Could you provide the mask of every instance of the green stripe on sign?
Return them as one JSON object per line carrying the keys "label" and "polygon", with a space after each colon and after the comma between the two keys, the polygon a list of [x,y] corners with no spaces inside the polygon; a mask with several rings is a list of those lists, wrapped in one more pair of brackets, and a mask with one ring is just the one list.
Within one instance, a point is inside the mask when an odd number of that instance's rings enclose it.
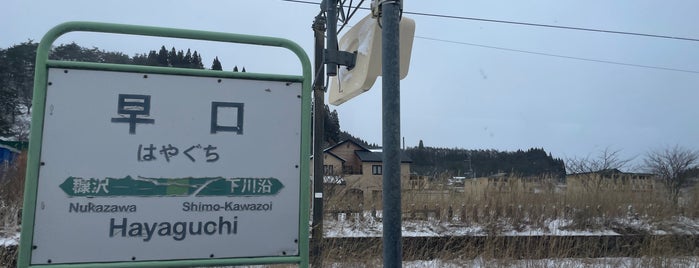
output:
{"label": "green stripe on sign", "polygon": [[283,188],[283,184],[276,178],[225,178],[221,177],[187,178],[148,178],[140,177],[134,180],[130,175],[123,178],[113,178],[107,177],[103,179],[92,178],[88,179],[70,176],[59,187],[71,197],[122,197],[126,196],[157,197],[169,196],[173,197],[182,196],[262,196],[275,195]]}
{"label": "green stripe on sign", "polygon": [[191,188],[189,184],[189,180],[188,178],[184,178],[182,179],[175,179],[171,180],[172,183],[167,185],[166,190],[166,195],[182,196],[186,196],[190,194],[190,190]]}

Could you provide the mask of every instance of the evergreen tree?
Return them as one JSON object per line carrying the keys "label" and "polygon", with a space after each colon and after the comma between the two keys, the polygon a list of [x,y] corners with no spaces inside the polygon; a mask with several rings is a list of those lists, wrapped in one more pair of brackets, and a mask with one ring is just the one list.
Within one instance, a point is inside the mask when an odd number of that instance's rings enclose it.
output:
{"label": "evergreen tree", "polygon": [[11,47],[5,51],[7,59],[3,65],[8,68],[8,72],[3,72],[4,75],[9,75],[10,77],[6,81],[6,85],[10,90],[15,92],[16,98],[15,100],[17,105],[19,105],[20,113],[29,114],[32,105],[33,83],[33,78],[35,63],[36,51],[38,47],[38,43],[33,43],[33,41],[30,41]]}
{"label": "evergreen tree", "polygon": [[234,66],[233,71],[234,72],[238,72],[239,71],[237,66],[238,65]]}
{"label": "evergreen tree", "polygon": [[100,54],[101,62],[109,63],[124,64],[131,64],[133,61],[129,56],[123,53],[119,52],[109,52],[101,51]]}
{"label": "evergreen tree", "polygon": [[147,64],[145,65],[152,66],[158,66],[159,64],[159,59],[158,61],[159,55],[155,50],[151,50],[148,55],[147,58]]}
{"label": "evergreen tree", "polygon": [[176,62],[177,63],[173,64],[173,67],[185,68],[187,67],[187,63],[185,61],[184,56],[184,52],[181,50],[180,49],[177,53],[176,58]]}
{"label": "evergreen tree", "polygon": [[170,51],[169,50],[167,54],[168,62],[168,66],[172,67],[176,67],[177,63],[177,53],[175,49],[175,47],[172,47]]}
{"label": "evergreen tree", "polygon": [[[35,57],[38,43],[29,41],[6,49],[0,49],[0,136],[16,136],[19,122],[17,118],[21,115],[28,115],[31,110],[32,100]],[[95,47],[91,48],[82,47],[73,42],[69,44],[63,44],[52,49],[49,53],[49,58],[53,60],[143,65],[154,66],[190,68],[204,69],[201,55],[196,51],[188,49],[186,53],[182,50],[178,51],[174,47],[169,51],[163,46],[158,50],[153,50],[143,54],[135,54],[132,58],[122,52],[106,52]],[[216,57],[211,69],[222,70],[221,61]]]}
{"label": "evergreen tree", "polygon": [[148,55],[146,54],[135,54],[131,59],[131,63],[135,65],[148,65]]}
{"label": "evergreen tree", "polygon": [[[543,148],[532,148],[526,151],[520,150],[512,152],[502,152],[494,150],[473,150],[438,148],[426,147],[421,142],[417,147],[409,148],[406,151],[413,161],[410,169],[424,175],[432,175],[444,173],[455,175],[461,175],[463,172],[472,168],[476,176],[487,176],[499,173],[508,173],[517,176],[527,177],[532,176],[550,175],[561,178],[565,177],[565,163],[560,159],[554,158],[545,152]],[[470,167],[466,165],[470,160]]]}
{"label": "evergreen tree", "polygon": [[183,63],[184,67],[188,68],[192,68],[193,67],[192,60],[192,56],[191,51],[189,48],[183,58]]}
{"label": "evergreen tree", "polygon": [[219,57],[215,57],[215,59],[213,61],[211,68],[212,70],[216,70],[220,71],[223,70],[222,67],[221,63],[218,58]]}
{"label": "evergreen tree", "polygon": [[324,140],[329,144],[337,144],[340,140],[340,127],[338,114],[336,110],[330,111],[328,105],[324,105]]}
{"label": "evergreen tree", "polygon": [[15,133],[13,128],[18,122],[18,116],[22,114],[28,114],[31,110],[31,104],[33,88],[33,78],[36,50],[39,45],[31,40],[11,47],[7,49],[0,49],[0,136],[16,136],[21,133]]}
{"label": "evergreen tree", "polygon": [[157,66],[169,67],[168,57],[168,53],[167,49],[163,46],[162,46],[157,55]]}
{"label": "evergreen tree", "polygon": [[197,51],[194,51],[192,58],[192,67],[190,68],[200,69],[204,69],[204,67],[201,56]]}
{"label": "evergreen tree", "polygon": [[101,52],[97,48],[89,49],[80,46],[73,42],[69,44],[64,44],[54,48],[50,54],[51,59],[66,61],[74,61],[97,62],[101,62]]}
{"label": "evergreen tree", "polygon": [[0,49],[0,62],[4,63],[0,65],[0,136],[9,136],[11,128],[13,124],[13,115],[17,113],[17,106],[14,104],[17,99],[16,92],[9,87],[10,74],[9,66],[6,64],[9,60],[4,49]]}

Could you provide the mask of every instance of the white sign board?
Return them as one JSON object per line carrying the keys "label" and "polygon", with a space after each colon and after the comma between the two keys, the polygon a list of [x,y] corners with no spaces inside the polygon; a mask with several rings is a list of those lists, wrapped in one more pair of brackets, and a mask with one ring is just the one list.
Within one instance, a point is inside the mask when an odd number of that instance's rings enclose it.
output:
{"label": "white sign board", "polygon": [[31,264],[42,264],[253,257],[298,255],[301,122],[301,83],[250,80],[49,68],[35,220]]}
{"label": "white sign board", "polygon": [[[330,77],[329,88],[329,96],[328,101],[334,105],[340,105],[364,92],[370,90],[378,76],[382,75],[382,31],[377,19],[369,14],[360,21],[342,36],[339,43],[339,51],[356,52],[356,62],[354,68],[350,69],[343,67],[339,68],[337,76]],[[415,30],[415,21],[407,17],[403,16],[400,21],[399,29],[400,33],[399,63],[400,79],[404,79],[407,75],[409,70],[410,59]]]}

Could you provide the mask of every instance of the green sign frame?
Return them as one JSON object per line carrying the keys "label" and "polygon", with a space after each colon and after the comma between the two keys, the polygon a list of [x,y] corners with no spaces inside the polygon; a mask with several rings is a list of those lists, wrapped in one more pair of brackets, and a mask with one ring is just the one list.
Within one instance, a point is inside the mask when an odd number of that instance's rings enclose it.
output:
{"label": "green sign frame", "polygon": [[[21,235],[19,249],[18,267],[94,267],[98,268],[117,267],[177,267],[295,263],[302,267],[309,267],[309,226],[310,186],[309,167],[310,151],[311,111],[311,67],[309,57],[299,45],[289,40],[279,38],[215,32],[132,25],[77,21],[60,24],[48,31],[41,40],[37,51],[33,98],[33,111],[26,173]],[[300,181],[299,206],[298,255],[292,256],[181,260],[168,260],[75,264],[31,265],[31,259],[37,200],[37,194],[44,121],[48,73],[49,68],[66,68],[122,72],[131,72],[205,77],[232,78],[252,80],[277,81],[289,81],[302,83],[301,133],[299,163]],[[301,63],[302,75],[288,75],[191,69],[117,64],[50,60],[48,56],[53,43],[61,36],[70,32],[90,32],[187,39],[286,48],[296,55]]]}

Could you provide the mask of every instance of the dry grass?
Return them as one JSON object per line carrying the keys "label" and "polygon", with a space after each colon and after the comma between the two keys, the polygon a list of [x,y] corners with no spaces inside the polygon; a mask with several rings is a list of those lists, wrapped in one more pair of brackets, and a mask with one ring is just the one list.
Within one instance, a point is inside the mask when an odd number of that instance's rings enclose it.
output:
{"label": "dry grass", "polygon": [[663,188],[646,191],[635,191],[630,188],[618,187],[614,190],[596,189],[580,189],[572,191],[559,187],[551,179],[543,179],[537,182],[536,186],[525,186],[520,178],[512,178],[494,187],[478,188],[478,195],[471,195],[468,190],[464,192],[449,190],[404,191],[402,200],[404,215],[411,218],[417,213],[429,212],[435,215],[441,220],[451,221],[455,220],[485,226],[497,226],[500,222],[515,228],[524,226],[544,229],[549,221],[559,219],[571,220],[572,224],[568,227],[574,230],[589,230],[614,229],[615,220],[623,219],[630,220],[642,220],[649,223],[658,223],[676,220],[678,216],[693,218],[699,216],[699,186],[686,190],[684,204],[677,206],[670,203]]}
{"label": "dry grass", "polygon": [[[550,179],[543,178],[533,186],[522,182],[519,178],[509,178],[497,186],[479,190],[477,195],[467,191],[463,192],[438,187],[420,191],[404,191],[402,197],[403,215],[406,220],[423,221],[427,224],[450,223],[466,226],[481,226],[486,236],[466,241],[462,238],[443,239],[436,243],[424,242],[420,245],[405,245],[411,241],[404,238],[404,260],[419,259],[437,259],[444,260],[480,258],[486,260],[497,260],[502,264],[509,260],[560,258],[593,258],[621,256],[637,258],[636,264],[666,267],[676,261],[699,254],[699,243],[696,239],[697,229],[689,236],[654,236],[650,230],[666,227],[669,232],[672,224],[685,219],[696,219],[699,215],[699,185],[686,190],[681,205],[675,205],[671,203],[662,187],[656,187],[651,190],[637,191],[630,187],[618,186],[614,190],[587,188],[567,190]],[[360,264],[370,268],[381,256],[380,239],[353,239],[340,243],[334,239],[324,245],[323,259],[329,262],[342,262]],[[546,230],[552,220],[563,220],[567,223],[566,230],[577,231],[611,230],[624,235],[630,239],[621,239],[617,237],[572,237],[568,236],[518,237],[506,237],[501,234],[507,231],[521,231],[528,228]],[[349,201],[337,196],[330,196],[330,204],[348,206]]]}
{"label": "dry grass", "polygon": [[[0,237],[4,237],[12,235],[19,231],[20,219],[22,204],[23,200],[24,178],[26,167],[26,153],[23,153],[15,160],[14,165],[0,167]],[[0,265],[9,267],[13,267],[18,253],[16,246],[6,247],[0,244]]]}

